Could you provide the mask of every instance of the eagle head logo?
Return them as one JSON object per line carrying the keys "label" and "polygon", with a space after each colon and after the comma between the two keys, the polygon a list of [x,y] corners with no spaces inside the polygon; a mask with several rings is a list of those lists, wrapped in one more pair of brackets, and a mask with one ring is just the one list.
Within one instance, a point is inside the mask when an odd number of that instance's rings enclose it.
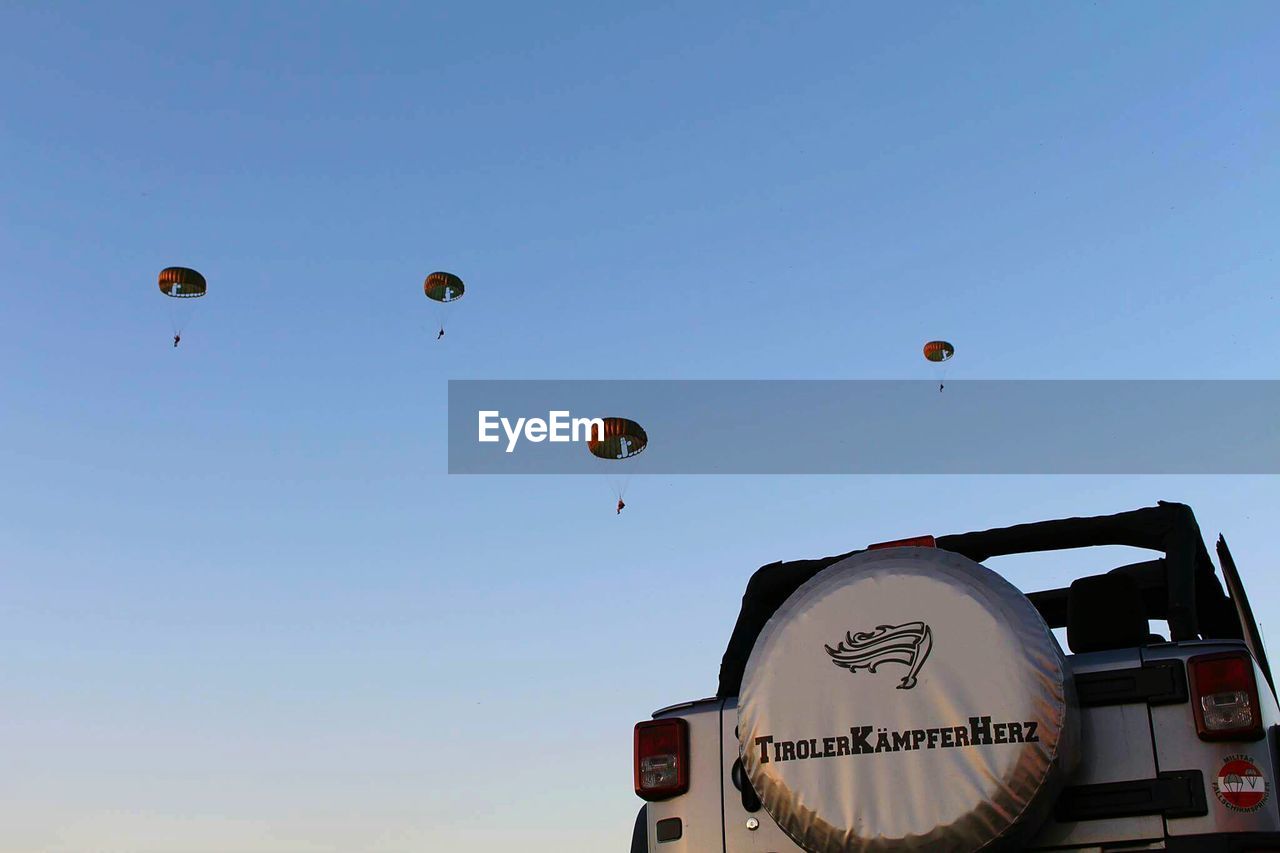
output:
{"label": "eagle head logo", "polygon": [[862,668],[874,673],[882,663],[895,663],[907,666],[909,670],[897,686],[898,689],[910,689],[917,685],[917,676],[932,648],[931,628],[924,622],[909,622],[899,625],[879,625],[871,632],[846,632],[845,638],[834,648],[828,645],[823,646],[833,663],[854,673]]}

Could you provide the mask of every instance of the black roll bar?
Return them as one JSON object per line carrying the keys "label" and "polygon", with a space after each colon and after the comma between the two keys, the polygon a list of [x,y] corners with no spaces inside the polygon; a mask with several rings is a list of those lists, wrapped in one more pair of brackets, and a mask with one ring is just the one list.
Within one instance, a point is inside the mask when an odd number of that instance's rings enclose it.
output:
{"label": "black roll bar", "polygon": [[937,547],[964,555],[978,562],[996,556],[1107,545],[1133,546],[1163,552],[1166,575],[1167,617],[1172,641],[1196,639],[1199,635],[1197,612],[1197,578],[1217,586],[1214,570],[1191,508],[1182,503],[1160,502],[1155,506],[1106,516],[1082,517],[1025,524],[991,530],[944,536],[937,539]]}

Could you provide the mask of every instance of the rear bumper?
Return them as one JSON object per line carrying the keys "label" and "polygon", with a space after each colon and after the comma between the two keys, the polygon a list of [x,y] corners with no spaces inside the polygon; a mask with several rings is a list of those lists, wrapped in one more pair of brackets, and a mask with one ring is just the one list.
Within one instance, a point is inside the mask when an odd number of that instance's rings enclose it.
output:
{"label": "rear bumper", "polygon": [[[1280,850],[1280,833],[1226,833],[1165,838],[1165,849],[1177,853],[1270,853]],[[647,808],[642,806],[637,815],[630,846],[630,853],[650,853],[647,838]]]}
{"label": "rear bumper", "polygon": [[1250,853],[1254,851],[1280,851],[1280,833],[1264,832],[1260,833],[1228,833],[1173,837],[1166,839],[1166,850],[1181,853]]}

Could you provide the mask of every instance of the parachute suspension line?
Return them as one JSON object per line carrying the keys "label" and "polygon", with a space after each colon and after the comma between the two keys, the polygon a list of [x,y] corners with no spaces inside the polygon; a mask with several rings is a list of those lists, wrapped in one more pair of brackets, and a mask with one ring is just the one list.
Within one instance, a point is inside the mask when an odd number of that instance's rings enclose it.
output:
{"label": "parachute suspension line", "polygon": [[608,480],[611,490],[618,499],[624,499],[627,491],[631,482],[632,475],[628,475],[622,476],[611,476]]}
{"label": "parachute suspension line", "polygon": [[182,300],[173,299],[167,300],[170,323],[173,334],[180,335],[186,332],[194,316],[189,300]]}
{"label": "parachute suspension line", "polygon": [[170,330],[172,334],[177,335],[181,333],[180,323],[177,314],[177,307],[172,300],[166,300],[165,311],[166,316],[169,322]]}
{"label": "parachute suspension line", "polygon": [[447,330],[451,306],[450,302],[440,302],[437,308],[437,326],[439,330]]}
{"label": "parachute suspension line", "polygon": [[183,324],[180,310],[182,307],[177,299],[166,298],[164,301],[164,316],[168,323],[171,335],[181,333]]}

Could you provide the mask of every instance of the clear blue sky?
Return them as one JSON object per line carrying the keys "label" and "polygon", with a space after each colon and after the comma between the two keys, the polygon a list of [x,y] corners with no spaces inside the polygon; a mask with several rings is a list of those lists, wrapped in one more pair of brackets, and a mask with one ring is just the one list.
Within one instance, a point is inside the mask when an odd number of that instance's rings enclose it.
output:
{"label": "clear blue sky", "polygon": [[[630,792],[631,725],[659,705],[713,692],[719,656],[750,570],[769,560],[829,554],[890,537],[1134,508],[1164,497],[1192,503],[1207,534],[1228,533],[1264,624],[1280,632],[1280,602],[1269,585],[1279,489],[1274,478],[642,478],[633,483],[621,518],[602,479],[446,477],[444,435],[447,378],[928,378],[918,347],[933,336],[957,343],[952,378],[1276,377],[1280,116],[1280,13],[1272,3],[920,4],[907,11],[853,4],[671,4],[648,11],[579,4],[6,4],[0,14],[0,603],[0,852],[274,853],[621,849],[638,803]],[[155,276],[171,263],[200,268],[211,285],[176,351]],[[433,268],[457,271],[469,284],[440,344],[420,282]],[[1014,582],[1040,588],[1125,555],[1009,563]]]}

